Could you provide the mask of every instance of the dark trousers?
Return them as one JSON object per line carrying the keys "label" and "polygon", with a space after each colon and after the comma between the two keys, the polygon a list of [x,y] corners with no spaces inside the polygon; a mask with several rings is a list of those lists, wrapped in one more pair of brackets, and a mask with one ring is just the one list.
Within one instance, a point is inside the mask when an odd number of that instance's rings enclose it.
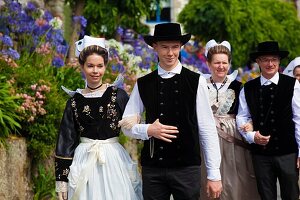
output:
{"label": "dark trousers", "polygon": [[256,177],[258,190],[262,200],[277,200],[277,186],[276,188],[277,178],[278,178],[280,186],[281,196],[282,200],[298,200],[299,194],[298,180],[299,174],[296,163],[297,159],[297,154],[293,153],[294,154],[290,154],[279,156],[272,156],[254,155],[252,156],[253,160],[253,164]]}
{"label": "dark trousers", "polygon": [[173,195],[174,200],[198,200],[200,195],[200,184],[201,170],[200,166],[187,166],[189,167],[171,168],[162,168],[146,167],[142,167],[143,192],[144,200],[170,200],[170,196]]}

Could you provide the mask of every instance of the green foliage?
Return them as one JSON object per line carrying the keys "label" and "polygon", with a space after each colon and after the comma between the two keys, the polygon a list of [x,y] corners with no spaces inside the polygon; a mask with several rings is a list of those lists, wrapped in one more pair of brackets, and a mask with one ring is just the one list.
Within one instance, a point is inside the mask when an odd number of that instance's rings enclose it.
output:
{"label": "green foliage", "polygon": [[54,170],[45,169],[42,165],[38,165],[38,174],[35,176],[33,176],[34,190],[34,195],[33,200],[48,200],[52,199],[54,200],[56,196],[55,193],[55,177],[53,171]]}
{"label": "green foliage", "polygon": [[19,117],[16,111],[18,107],[18,105],[16,101],[17,97],[11,95],[10,90],[12,89],[10,84],[7,81],[5,76],[1,76],[0,79],[0,144],[5,144],[5,138],[7,138],[8,137],[10,133],[17,133],[19,128],[21,128],[20,124],[18,123]]}
{"label": "green foliage", "polygon": [[115,31],[119,25],[120,26],[133,29],[138,31],[138,33],[145,34],[149,32],[149,29],[146,25],[142,24],[141,20],[143,17],[148,15],[148,9],[155,0],[105,0],[101,1],[95,0],[87,0],[84,12],[84,17],[88,20],[87,31],[92,35],[101,35],[107,38],[113,38],[115,35]]}
{"label": "green foliage", "polygon": [[[290,50],[289,61],[300,54],[300,22],[297,17],[296,9],[292,3],[278,0],[228,0],[221,1],[215,0],[190,0],[179,16],[178,21],[184,25],[184,29],[205,42],[212,39],[220,42],[226,40],[231,43],[233,56],[233,68],[244,66],[249,60],[249,53],[253,51],[259,42],[270,40],[275,40],[279,42],[280,48]],[[284,60],[282,64],[287,64],[288,60]]]}

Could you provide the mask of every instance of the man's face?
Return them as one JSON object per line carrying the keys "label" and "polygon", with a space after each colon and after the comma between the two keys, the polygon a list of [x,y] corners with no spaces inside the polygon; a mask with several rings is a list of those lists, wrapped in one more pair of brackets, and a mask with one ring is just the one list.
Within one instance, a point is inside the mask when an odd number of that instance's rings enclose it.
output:
{"label": "man's face", "polygon": [[257,64],[260,66],[261,72],[264,77],[268,79],[270,79],[278,72],[279,68],[280,61],[280,57],[276,55],[265,55],[258,57],[256,60]]}
{"label": "man's face", "polygon": [[157,41],[159,42],[153,43],[153,47],[155,51],[156,51],[158,55],[159,61],[161,67],[166,70],[170,70],[174,68],[177,64],[178,63],[178,59],[181,48],[181,42],[179,41]]}

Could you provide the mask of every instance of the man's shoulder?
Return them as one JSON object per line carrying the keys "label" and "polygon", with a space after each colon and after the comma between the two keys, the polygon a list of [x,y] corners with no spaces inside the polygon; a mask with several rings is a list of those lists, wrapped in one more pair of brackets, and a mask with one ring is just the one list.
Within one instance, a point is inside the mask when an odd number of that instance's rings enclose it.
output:
{"label": "man's shoulder", "polygon": [[244,88],[245,87],[253,85],[257,85],[255,84],[260,83],[260,76],[257,77],[248,81],[244,84]]}
{"label": "man's shoulder", "polygon": [[198,78],[200,77],[200,74],[189,69],[183,66],[182,69],[181,73],[186,73],[188,76]]}
{"label": "man's shoulder", "polygon": [[137,80],[138,82],[142,81],[146,81],[153,78],[154,77],[158,74],[157,70],[158,71],[157,69],[143,76],[138,78]]}

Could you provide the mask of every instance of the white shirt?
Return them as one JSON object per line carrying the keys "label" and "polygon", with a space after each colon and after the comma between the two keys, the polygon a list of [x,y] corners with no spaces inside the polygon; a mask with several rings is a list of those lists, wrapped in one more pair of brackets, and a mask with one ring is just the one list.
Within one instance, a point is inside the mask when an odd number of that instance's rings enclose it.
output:
{"label": "white shirt", "polygon": [[[298,157],[300,157],[300,86],[299,81],[296,80],[295,83],[294,89],[294,93],[292,99],[292,104],[293,120],[295,124],[295,135],[296,141],[298,145],[299,153]],[[236,118],[237,126],[240,127],[251,119],[251,115],[250,115],[248,106],[245,97],[244,87],[240,92],[239,101],[239,105],[238,114]],[[277,86],[279,79],[279,74],[278,72],[270,79],[268,79],[264,78],[261,74],[260,79],[261,85],[268,85],[272,83],[276,84]],[[254,143],[254,139],[255,131],[251,132],[245,132],[240,129],[239,130],[241,134],[244,137],[248,143]]]}
{"label": "white shirt", "polygon": [[[216,127],[214,119],[213,114],[210,107],[208,94],[208,90],[206,81],[204,77],[200,76],[198,86],[196,100],[197,119],[199,130],[199,139],[201,148],[204,153],[204,160],[206,165],[207,171],[207,179],[212,180],[221,180],[220,169],[219,171],[221,159],[219,143]],[[137,83],[136,83],[131,94],[123,115],[123,118],[129,117],[138,114],[140,117],[144,111],[144,106],[140,96]],[[147,130],[150,124],[135,124],[131,130],[122,129],[125,135],[138,139],[147,140],[149,139],[147,132]],[[182,67],[180,61],[175,68],[170,71],[166,71],[159,66],[158,67],[158,75],[165,79],[170,78],[177,74],[180,74]]]}

